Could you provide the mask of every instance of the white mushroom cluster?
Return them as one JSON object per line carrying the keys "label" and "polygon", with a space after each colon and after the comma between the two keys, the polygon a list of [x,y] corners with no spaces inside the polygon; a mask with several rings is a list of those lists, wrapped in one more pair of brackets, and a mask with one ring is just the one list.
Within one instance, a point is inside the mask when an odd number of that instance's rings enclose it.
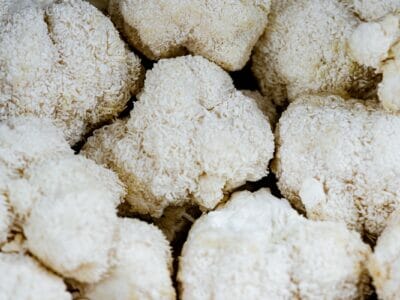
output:
{"label": "white mushroom cluster", "polygon": [[[52,124],[50,120],[30,117],[10,118],[0,124],[0,197],[1,203],[0,244],[2,252],[19,252],[19,258],[14,258],[22,267],[10,275],[0,270],[0,276],[10,276],[10,280],[14,287],[19,280],[28,287],[35,282],[24,278],[32,275],[35,281],[45,277],[42,293],[49,289],[49,299],[59,299],[52,294],[62,291],[62,277],[75,280],[83,284],[96,284],[102,280],[110,280],[114,275],[108,273],[116,268],[128,250],[137,254],[127,258],[134,265],[126,268],[130,272],[142,264],[145,271],[147,267],[147,261],[152,262],[153,270],[157,270],[159,277],[152,277],[159,288],[159,293],[174,295],[170,277],[171,254],[166,240],[160,230],[140,221],[125,222],[117,217],[116,208],[125,193],[124,187],[114,173],[81,156],[75,155],[64,138],[62,132]],[[47,275],[38,264],[34,264],[23,253],[34,255],[42,265],[60,276],[57,280],[55,275]],[[142,293],[153,293],[151,299],[158,299],[157,289],[148,284],[141,288]],[[125,298],[120,298],[114,290],[114,296],[101,299],[129,299],[138,292],[134,289],[127,292]],[[4,254],[0,259],[5,261],[4,269],[15,262],[12,255]],[[139,241],[128,236],[145,232],[148,242]],[[142,285],[139,274],[134,274],[126,279],[127,284],[137,281]],[[158,245],[152,253],[145,248],[148,243]],[[125,246],[125,239],[129,239],[129,245]],[[49,287],[45,287],[47,279]],[[51,289],[54,284],[54,293]],[[21,295],[20,299],[26,299]]]}
{"label": "white mushroom cluster", "polygon": [[67,292],[66,287],[62,279],[52,274],[41,266],[33,259],[31,257],[18,254],[10,254],[0,253],[0,298],[5,300],[12,299],[22,300],[26,299],[37,300],[72,300],[72,296]]}
{"label": "white mushroom cluster", "polygon": [[338,0],[273,0],[268,25],[263,35],[256,45],[252,59],[254,73],[259,82],[262,92],[272,98],[276,104],[282,106],[288,101],[292,101],[298,96],[304,93],[312,93],[327,92],[342,95],[362,96],[372,88],[374,84],[372,71],[354,61],[346,50],[346,43],[359,21],[349,8],[345,4]]}
{"label": "white mushroom cluster", "polygon": [[175,291],[170,282],[170,273],[172,270],[172,262],[171,255],[167,241],[159,229],[144,222],[132,219],[120,219],[118,226],[118,233],[119,239],[116,251],[115,258],[116,262],[109,275],[99,282],[85,287],[85,296],[90,299],[97,300],[106,300],[155,299],[162,299],[171,300],[175,299]]}
{"label": "white mushroom cluster", "polygon": [[274,146],[272,132],[268,119],[257,106],[256,102],[235,89],[228,74],[216,65],[199,56],[184,56],[178,58],[159,61],[152,70],[147,72],[144,88],[140,94],[129,119],[119,120],[113,124],[96,131],[83,148],[83,153],[97,162],[108,166],[116,172],[127,186],[128,192],[126,199],[137,213],[160,217],[166,207],[192,202],[206,209],[212,209],[223,199],[224,193],[242,185],[247,181],[255,181],[267,175],[269,162],[273,155]]}
{"label": "white mushroom cluster", "polygon": [[307,220],[292,209],[286,200],[274,198],[266,188],[255,193],[245,192],[235,193],[226,205],[200,218],[191,229],[180,259],[178,278],[181,285],[181,299],[262,299],[267,296],[273,299],[353,299],[362,298],[368,291],[368,281],[365,262],[370,252],[369,247],[363,243],[357,233],[349,231],[344,225],[328,222],[322,222]]}
{"label": "white mushroom cluster", "polygon": [[184,54],[186,50],[195,55],[201,55],[216,63],[226,69],[232,71],[241,69],[250,58],[251,50],[264,30],[267,23],[270,4],[270,0],[247,0],[243,1],[229,0],[134,0],[111,0],[109,6],[109,12],[116,25],[126,37],[130,44],[151,59],[157,59],[177,56]]}
{"label": "white mushroom cluster", "polygon": [[238,299],[317,300],[395,300],[400,299],[400,78],[400,0],[0,0],[0,300],[175,300],[233,300]]}
{"label": "white mushroom cluster", "polygon": [[141,66],[139,58],[128,50],[111,21],[93,6],[82,0],[50,1],[38,0],[0,0],[0,121],[15,116],[34,116],[51,118],[63,130],[68,141],[72,144],[77,142],[94,127],[115,117],[124,109],[130,97],[139,90],[141,79]]}
{"label": "white mushroom cluster", "polygon": [[387,113],[374,102],[351,100],[346,101],[337,96],[303,96],[293,102],[283,114],[278,124],[277,137],[277,151],[273,167],[278,179],[278,186],[285,197],[299,209],[306,212],[307,217],[318,220],[332,220],[344,222],[351,228],[356,229],[362,233],[373,238],[380,234],[386,223],[386,219],[395,209],[400,208],[400,152],[395,149],[400,149],[400,116]]}
{"label": "white mushroom cluster", "polygon": [[352,35],[349,41],[350,52],[359,63],[375,68],[378,73],[382,73],[382,80],[379,84],[378,89],[378,97],[385,109],[396,112],[400,111],[400,3],[399,5],[399,12],[396,16],[391,14],[382,19],[375,22],[364,23],[358,26]]}
{"label": "white mushroom cluster", "polygon": [[83,282],[91,282],[99,280],[109,268],[111,251],[113,246],[113,237],[117,220],[116,207],[124,194],[124,189],[114,173],[81,156],[75,156],[64,139],[62,133],[53,126],[50,121],[28,117],[20,117],[3,122],[0,126],[0,170],[5,175],[0,186],[2,195],[8,208],[13,224],[17,226],[26,238],[26,247],[47,266],[59,273]]}

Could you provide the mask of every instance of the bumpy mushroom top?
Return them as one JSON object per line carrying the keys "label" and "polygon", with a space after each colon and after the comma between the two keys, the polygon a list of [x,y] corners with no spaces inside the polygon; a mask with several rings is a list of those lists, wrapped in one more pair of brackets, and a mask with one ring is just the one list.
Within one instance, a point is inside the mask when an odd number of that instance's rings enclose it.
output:
{"label": "bumpy mushroom top", "polygon": [[400,116],[388,113],[379,108],[378,103],[369,101],[345,100],[337,96],[302,96],[290,105],[279,121],[277,133],[277,150],[273,168],[278,178],[278,185],[283,195],[296,206],[306,212],[308,217],[314,219],[344,221],[350,228],[354,228],[372,238],[377,236],[383,229],[386,219],[394,209],[400,206],[400,151]]}
{"label": "bumpy mushroom top", "polygon": [[62,156],[73,153],[65,139],[61,131],[52,125],[51,121],[47,119],[40,119],[33,117],[21,117],[19,118],[11,118],[0,123],[0,165],[3,175],[14,176],[19,176],[18,172],[24,169],[30,164],[55,156]]}
{"label": "bumpy mushroom top", "polygon": [[348,54],[346,50],[347,39],[359,22],[351,10],[338,0],[329,1],[323,0],[273,0],[271,8],[271,12],[269,16],[269,22],[265,32],[256,45],[252,59],[254,73],[258,80],[263,94],[273,99],[277,105],[284,105],[286,100],[292,101],[299,95],[303,93],[328,92],[344,95],[350,94],[356,96],[363,95],[373,84],[373,72],[357,64]]}
{"label": "bumpy mushroom top", "polygon": [[120,202],[123,194],[123,190],[115,174],[108,170],[83,157],[74,156],[58,160],[47,162],[34,167],[27,172],[27,182],[36,193],[36,200],[23,227],[29,250],[33,253],[47,266],[66,277],[74,278],[82,282],[96,282],[104,276],[111,264],[111,251],[114,246],[115,234],[117,222],[116,207]]}
{"label": "bumpy mushroom top", "polygon": [[93,282],[99,280],[111,265],[109,260],[114,241],[117,222],[116,208],[124,194],[124,190],[116,175],[111,171],[97,165],[92,161],[81,156],[75,156],[64,139],[61,131],[54,127],[49,120],[19,117],[10,119],[0,124],[0,198],[6,205],[8,219],[1,223],[9,226],[1,232],[2,241],[12,225],[24,233],[27,247],[42,263],[65,277],[70,277],[83,282]]}
{"label": "bumpy mushroom top", "polygon": [[370,251],[369,247],[363,243],[357,233],[349,231],[344,225],[327,222],[318,222],[307,220],[290,207],[286,200],[274,198],[267,189],[262,189],[255,193],[245,192],[235,193],[227,204],[197,220],[191,230],[183,249],[179,267],[178,279],[181,285],[181,299],[261,299],[267,296],[274,299],[355,299],[363,295],[367,277],[364,262]]}
{"label": "bumpy mushroom top", "polygon": [[[3,8],[11,13],[0,17],[1,24],[0,35],[0,120],[5,120],[12,116],[30,115],[51,118],[63,129],[68,141],[73,144],[80,140],[82,136],[95,126],[114,117],[123,110],[132,93],[136,93],[140,85],[140,75],[141,71],[140,60],[128,51],[110,20],[94,7],[85,1],[77,0],[68,0],[60,2],[46,1],[20,1],[6,0]],[[8,2],[18,2],[19,4],[12,4]]]}
{"label": "bumpy mushroom top", "polygon": [[10,254],[0,253],[0,299],[27,300],[25,299],[38,300],[71,300],[72,296],[66,291],[66,287],[62,279],[52,274],[43,268],[31,258],[27,256],[16,254]]}
{"label": "bumpy mushroom top", "polygon": [[85,290],[85,294],[89,299],[100,300],[125,300],[136,299],[159,300],[157,299],[171,300],[175,299],[175,291],[171,282],[172,258],[168,243],[165,237],[159,229],[154,226],[138,220],[130,219],[120,219],[118,227],[118,240],[115,252],[115,265],[110,271],[107,277],[101,281],[95,284],[86,286]]}
{"label": "bumpy mushroom top", "polygon": [[231,71],[241,69],[249,59],[252,48],[264,30],[267,23],[267,18],[270,4],[270,0],[247,0],[243,1],[229,0],[213,0],[209,1],[197,0],[110,0],[109,12],[116,25],[124,34],[132,45],[151,59],[157,59],[176,56],[184,53],[185,49],[196,55],[201,55],[218,64],[224,68]]}
{"label": "bumpy mushroom top", "polygon": [[[6,241],[15,216],[20,214],[20,212],[30,210],[31,206],[31,197],[29,189],[25,189],[23,183],[21,186],[19,179],[29,166],[42,160],[66,155],[72,152],[64,138],[61,131],[53,126],[50,120],[28,117],[24,118],[12,118],[0,124],[0,245]],[[21,195],[15,197],[15,194]]]}
{"label": "bumpy mushroom top", "polygon": [[214,64],[201,57],[186,56],[173,59],[161,60],[146,75],[145,87],[138,99],[128,121],[121,121],[97,131],[83,148],[83,153],[99,163],[106,164],[118,173],[128,189],[127,199],[137,212],[159,217],[167,205],[177,205],[192,201],[205,208],[213,208],[223,197],[223,193],[241,185],[247,181],[255,181],[266,175],[269,161],[272,157],[274,146],[273,137],[268,120],[258,108],[254,100],[245,96],[235,89],[228,74]]}
{"label": "bumpy mushroom top", "polygon": [[356,28],[349,41],[349,48],[350,52],[355,59],[362,64],[376,68],[378,72],[383,74],[383,78],[378,87],[378,96],[384,108],[390,111],[400,111],[400,18],[400,14],[398,15],[389,15],[381,20],[375,22],[365,23]]}

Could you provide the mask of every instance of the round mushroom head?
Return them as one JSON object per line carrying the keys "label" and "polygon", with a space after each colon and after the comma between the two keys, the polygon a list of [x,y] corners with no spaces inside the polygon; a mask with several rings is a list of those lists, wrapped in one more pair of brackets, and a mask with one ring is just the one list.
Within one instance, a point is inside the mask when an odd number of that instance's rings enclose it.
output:
{"label": "round mushroom head", "polygon": [[400,206],[400,151],[400,119],[398,115],[386,113],[375,101],[344,100],[338,96],[318,95],[320,96],[302,96],[292,103],[282,115],[277,128],[277,151],[272,168],[278,179],[278,186],[283,195],[294,205],[305,212],[308,218],[319,220],[332,220],[345,222],[351,229],[355,229],[372,239],[376,238],[382,230],[389,215]]}
{"label": "round mushroom head", "polygon": [[325,92],[334,93],[344,96],[350,95],[359,97],[368,92],[375,84],[373,71],[360,65],[350,57],[347,51],[347,39],[360,22],[348,7],[338,0],[327,1],[323,0],[273,0],[268,25],[264,33],[255,46],[252,58],[252,69],[259,83],[262,93],[273,100],[279,106],[284,106],[288,100],[290,102],[303,93],[312,93]]}
{"label": "round mushroom head", "polygon": [[15,116],[34,116],[51,118],[63,131],[70,144],[78,142],[82,137],[96,126],[117,116],[125,107],[133,91],[135,94],[140,86],[141,72],[140,60],[129,52],[110,20],[93,6],[83,0],[68,0],[60,2],[48,3],[48,5],[40,5],[40,1],[25,1],[28,5],[12,6],[11,14],[1,19],[0,42],[0,121]]}
{"label": "round mushroom head", "polygon": [[124,191],[116,175],[112,172],[83,157],[73,156],[55,161],[49,161],[32,168],[27,176],[27,180],[37,191],[33,206],[23,227],[28,249],[44,264],[65,277],[72,278],[81,282],[91,283],[100,280],[108,270],[111,265],[111,257],[114,246],[117,224],[116,206],[120,203]]}
{"label": "round mushroom head", "polygon": [[87,285],[85,289],[85,296],[90,299],[103,300],[122,300],[139,299],[156,300],[160,299],[171,300],[175,299],[175,291],[172,285],[171,277],[172,263],[172,259],[169,245],[165,237],[160,230],[154,226],[138,220],[132,219],[120,219],[118,225],[118,234],[119,238],[115,252],[115,265],[104,279],[97,283],[91,285]]}
{"label": "round mushroom head", "polygon": [[232,71],[242,69],[248,60],[254,45],[264,30],[267,23],[270,0],[247,0],[243,1],[229,0],[213,0],[209,1],[197,0],[111,0],[109,6],[109,12],[112,19],[121,32],[125,35],[130,44],[152,60],[177,56],[184,54],[186,50],[195,55],[200,55],[214,62],[227,70]]}
{"label": "round mushroom head", "polygon": [[378,86],[378,96],[382,105],[386,110],[396,112],[400,111],[400,29],[400,14],[398,15],[389,15],[382,19],[375,22],[363,23],[356,28],[349,40],[349,50],[351,54],[358,62],[368,66],[374,67],[378,73],[382,73],[382,80]]}
{"label": "round mushroom head", "polygon": [[254,100],[235,90],[231,78],[221,68],[201,57],[186,56],[177,58],[160,60],[146,75],[145,87],[140,94],[128,121],[119,121],[112,125],[96,131],[83,148],[83,154],[101,164],[106,164],[118,174],[127,187],[128,191],[127,200],[136,212],[159,217],[167,206],[192,202],[206,209],[211,209],[224,198],[224,194],[248,181],[256,181],[267,175],[269,160],[273,157],[274,140],[268,119],[258,108]]}
{"label": "round mushroom head", "polygon": [[245,191],[233,194],[229,202],[215,211],[211,212],[197,220],[191,229],[180,258],[178,277],[181,289],[181,299],[261,299],[267,296],[274,299],[354,299],[362,296],[367,290],[368,277],[364,263],[370,251],[369,246],[363,243],[357,233],[349,231],[343,224],[307,220],[292,209],[286,200],[274,198],[266,188],[253,193]]}
{"label": "round mushroom head", "polygon": [[27,300],[25,299],[38,300],[72,300],[72,295],[66,291],[66,287],[62,279],[49,272],[38,264],[35,260],[30,257],[19,254],[10,254],[0,253],[0,299]]}

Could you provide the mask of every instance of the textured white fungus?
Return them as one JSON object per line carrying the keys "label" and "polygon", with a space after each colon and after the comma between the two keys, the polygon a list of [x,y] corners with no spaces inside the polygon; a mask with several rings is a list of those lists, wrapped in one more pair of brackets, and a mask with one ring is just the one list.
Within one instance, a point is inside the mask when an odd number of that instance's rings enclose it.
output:
{"label": "textured white fungus", "polygon": [[0,299],[5,300],[56,300],[72,300],[72,296],[66,291],[66,287],[62,279],[52,274],[42,267],[30,257],[19,254],[10,254],[0,253]]}
{"label": "textured white fungus", "polygon": [[97,165],[93,162],[83,157],[72,156],[61,160],[47,162],[33,168],[27,172],[28,182],[37,189],[38,198],[35,203],[23,228],[25,233],[29,250],[46,265],[66,277],[70,277],[82,282],[96,282],[105,274],[110,265],[110,258],[115,236],[117,222],[116,207],[123,193],[116,176],[112,172]]}
{"label": "textured white fungus", "polygon": [[106,165],[115,171],[126,185],[128,190],[127,200],[136,212],[159,217],[168,205],[181,205],[188,202],[197,204],[204,208],[211,209],[223,198],[224,194],[248,181],[255,181],[268,174],[268,164],[273,154],[274,144],[273,137],[268,120],[258,108],[254,100],[235,90],[229,75],[216,65],[201,57],[184,56],[178,58],[161,60],[146,75],[145,86],[137,101],[129,119],[118,121],[95,132],[83,149],[83,153],[97,162]]}
{"label": "textured white fungus", "polygon": [[358,62],[368,66],[374,67],[378,73],[382,73],[383,77],[378,86],[378,97],[385,109],[391,111],[400,111],[400,14],[397,15],[389,15],[379,21],[362,24],[356,28],[349,41],[349,49],[351,54]]}
{"label": "textured white fungus", "polygon": [[278,117],[275,105],[271,98],[263,96],[260,92],[256,91],[248,90],[242,90],[242,93],[246,96],[251,98],[254,99],[257,104],[258,108],[267,116],[270,122],[272,128],[274,128],[276,124],[278,121]]}
{"label": "textured white fungus", "polygon": [[307,220],[293,209],[286,200],[274,198],[266,188],[255,193],[245,192],[235,193],[227,204],[197,220],[191,229],[180,259],[178,278],[181,288],[181,299],[263,299],[267,297],[271,299],[361,299],[368,290],[368,279],[365,263],[370,250],[357,233],[349,231],[343,224]]}
{"label": "textured white fungus", "polygon": [[99,124],[111,119],[124,109],[131,94],[136,92],[140,85],[141,62],[134,54],[129,52],[110,20],[93,6],[81,0],[56,1],[47,5],[40,1],[23,1],[19,4],[13,4],[14,0],[2,0],[6,12],[4,16],[0,12],[0,120],[5,120],[13,116],[28,115],[51,118],[63,130],[68,141],[72,144],[76,143],[89,131]]}
{"label": "textured white fungus", "polygon": [[400,204],[400,116],[388,113],[379,107],[378,103],[370,101],[344,100],[337,96],[322,96],[303,96],[293,102],[283,114],[277,128],[277,149],[273,169],[278,179],[278,186],[283,195],[298,208],[304,210],[309,218],[319,220],[332,220],[345,222],[350,228],[355,229],[368,236],[375,237],[380,234],[388,217]]}
{"label": "textured white fungus", "polygon": [[[98,165],[89,159],[75,155],[65,140],[61,131],[52,125],[50,120],[27,117],[9,118],[0,124],[0,199],[6,206],[9,219],[1,220],[0,233],[3,242],[6,235],[10,233],[11,225],[24,234],[27,249],[32,253],[45,265],[61,275],[83,282],[96,282],[109,270],[117,223],[116,207],[124,195],[124,190],[115,173]],[[3,232],[3,224],[8,226],[8,230]],[[16,247],[7,244],[7,249]]]}
{"label": "textured white fungus", "polygon": [[169,300],[175,299],[175,291],[171,283],[172,258],[168,243],[161,231],[154,226],[138,220],[130,219],[119,219],[118,232],[119,240],[116,247],[115,254],[115,265],[110,271],[107,277],[101,281],[95,284],[86,287],[85,297],[95,300],[129,300],[133,299],[156,300],[162,299]]}
{"label": "textured white fungus", "polygon": [[400,0],[342,0],[345,2],[349,2],[350,6],[358,16],[364,20],[369,21],[376,20],[383,17],[389,13],[393,13],[400,12]]}
{"label": "textured white fungus", "polygon": [[270,0],[206,0],[110,0],[109,12],[116,25],[134,47],[142,52],[152,60],[180,55],[185,53],[186,48],[190,53],[203,56],[230,71],[241,69],[249,59],[253,47],[265,28],[269,11]]}
{"label": "textured white fungus", "polygon": [[377,291],[379,299],[392,300],[398,299],[400,296],[400,251],[399,247],[400,231],[400,216],[399,212],[394,212],[391,216],[387,223],[387,225],[382,233],[379,237],[373,254],[369,262],[369,271],[373,279],[373,283]]}
{"label": "textured white fungus", "polygon": [[265,32],[256,45],[252,59],[253,64],[252,69],[260,85],[261,91],[278,105],[284,105],[286,100],[292,101],[298,96],[303,93],[330,92],[345,96],[349,94],[359,96],[371,88],[373,72],[361,66],[353,60],[346,50],[347,39],[360,22],[344,4],[336,0],[273,0],[268,25]]}

